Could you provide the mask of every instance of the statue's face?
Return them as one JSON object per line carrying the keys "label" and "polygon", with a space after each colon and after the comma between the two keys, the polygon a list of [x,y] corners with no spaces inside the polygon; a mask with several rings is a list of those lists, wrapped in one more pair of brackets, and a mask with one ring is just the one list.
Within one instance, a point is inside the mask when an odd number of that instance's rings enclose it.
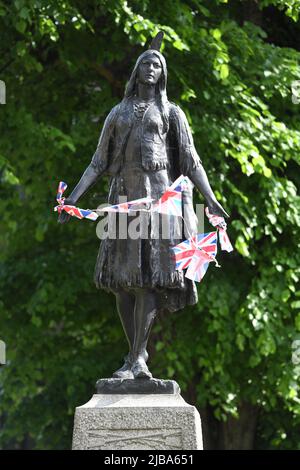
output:
{"label": "statue's face", "polygon": [[143,84],[154,85],[157,83],[162,73],[162,67],[159,58],[153,54],[148,56],[143,59],[139,65],[138,72],[138,78],[139,82]]}

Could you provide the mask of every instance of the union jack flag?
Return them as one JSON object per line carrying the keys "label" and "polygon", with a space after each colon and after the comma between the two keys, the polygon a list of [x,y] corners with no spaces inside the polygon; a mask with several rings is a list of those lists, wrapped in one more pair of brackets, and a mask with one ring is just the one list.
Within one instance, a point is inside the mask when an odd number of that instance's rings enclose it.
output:
{"label": "union jack flag", "polygon": [[79,208],[75,206],[69,205],[61,205],[63,206],[58,206],[58,210],[60,213],[62,209],[63,210],[66,211],[69,215],[74,216],[80,219],[86,218],[94,221],[98,218],[98,214],[92,211],[87,209],[87,210]]}
{"label": "union jack flag", "polygon": [[217,232],[209,232],[211,233],[198,234],[197,236],[184,241],[172,248],[175,256],[175,260],[176,264],[175,268],[180,271],[184,269],[188,268],[185,276],[190,279],[200,282],[207,270],[209,263],[213,261],[216,263],[217,245]]}
{"label": "union jack flag", "polygon": [[195,281],[200,282],[204,276],[208,268],[210,262],[216,262],[217,246],[217,232],[208,232],[210,233],[198,234],[197,239],[197,248],[195,251],[191,261],[189,265],[185,276],[190,279]]}
{"label": "union jack flag", "polygon": [[61,181],[59,184],[57,192],[57,194],[56,198],[59,204],[61,204],[64,199],[62,196],[64,192],[67,188],[67,184],[66,183]]}
{"label": "union jack flag", "polygon": [[153,211],[165,214],[178,216],[182,216],[182,191],[187,188],[188,181],[185,176],[181,175],[180,177],[175,180],[173,184],[169,187],[167,189],[160,199],[153,204]]}
{"label": "union jack flag", "polygon": [[222,251],[223,250],[229,252],[233,251],[233,248],[229,239],[227,232],[227,225],[224,218],[213,214],[210,214],[208,207],[206,207],[205,211],[210,223],[215,227],[217,227],[219,232],[219,239]]}
{"label": "union jack flag", "polygon": [[[136,211],[142,208],[147,204],[152,202],[154,200],[153,199],[149,197],[146,197],[142,198],[127,202],[105,207],[104,208],[100,208],[99,211],[106,212],[120,212],[127,213],[131,211]],[[141,206],[143,207],[138,207]]]}
{"label": "union jack flag", "polygon": [[216,256],[217,252],[217,232],[215,231],[216,232],[212,232],[200,234],[197,235],[197,246],[198,248],[203,250],[208,254],[214,257]]}
{"label": "union jack flag", "polygon": [[196,237],[184,241],[172,248],[175,256],[176,267],[175,265],[176,270],[182,271],[183,270],[188,267],[190,263],[195,251],[197,248]]}
{"label": "union jack flag", "polygon": [[185,276],[186,277],[192,280],[199,282],[201,281],[206,273],[207,270],[210,262],[213,261],[209,255],[209,254],[202,250],[196,250],[190,263],[186,273]]}
{"label": "union jack flag", "polygon": [[98,218],[98,214],[95,212],[88,209],[87,210],[78,208],[75,206],[69,205],[65,205],[64,202],[65,198],[63,197],[62,196],[64,192],[67,188],[67,184],[63,182],[60,182],[59,184],[56,198],[59,205],[54,208],[54,211],[58,211],[61,214],[62,210],[66,211],[69,215],[74,216],[80,219],[86,218],[94,221]]}

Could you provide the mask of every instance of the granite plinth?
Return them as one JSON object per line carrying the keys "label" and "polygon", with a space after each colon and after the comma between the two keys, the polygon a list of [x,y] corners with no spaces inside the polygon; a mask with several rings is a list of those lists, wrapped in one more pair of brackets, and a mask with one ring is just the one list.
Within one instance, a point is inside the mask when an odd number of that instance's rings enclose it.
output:
{"label": "granite plinth", "polygon": [[171,394],[130,394],[95,394],[89,402],[76,408],[74,426],[72,449],[77,450],[203,450],[200,416],[195,407],[186,403],[179,393]]}

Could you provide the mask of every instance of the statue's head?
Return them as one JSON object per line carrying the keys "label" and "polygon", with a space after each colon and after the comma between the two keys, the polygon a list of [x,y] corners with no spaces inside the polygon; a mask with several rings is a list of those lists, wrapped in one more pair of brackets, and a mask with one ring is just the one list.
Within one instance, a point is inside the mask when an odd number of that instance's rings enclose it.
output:
{"label": "statue's head", "polygon": [[166,60],[159,50],[163,39],[163,32],[159,32],[152,40],[151,44],[148,50],[142,53],[137,60],[130,78],[125,90],[125,99],[135,95],[137,90],[138,82],[155,86],[156,86],[156,93],[159,95],[161,103],[167,100],[166,92],[167,78],[167,71]]}
{"label": "statue's head", "polygon": [[166,95],[167,73],[167,68],[165,59],[159,51],[153,49],[149,49],[138,57],[130,78],[127,84],[125,92],[125,97],[130,97],[135,95],[137,90],[137,86],[139,82],[156,86],[156,90],[159,95]]}
{"label": "statue's head", "polygon": [[126,100],[131,98],[137,94],[138,86],[138,82],[151,85],[156,87],[156,96],[161,109],[164,125],[164,130],[167,131],[169,126],[168,109],[168,101],[166,89],[167,81],[167,69],[166,60],[159,50],[163,38],[163,34],[161,31],[152,41],[149,49],[140,55],[137,60],[125,90],[124,99]]}

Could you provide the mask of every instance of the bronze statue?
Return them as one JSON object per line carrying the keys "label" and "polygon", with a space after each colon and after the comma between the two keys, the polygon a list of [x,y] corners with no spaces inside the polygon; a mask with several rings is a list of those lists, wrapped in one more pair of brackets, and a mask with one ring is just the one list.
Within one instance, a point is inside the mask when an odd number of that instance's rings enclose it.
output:
{"label": "bronze statue", "polygon": [[[179,107],[168,101],[166,89],[167,81],[167,68],[165,59],[159,51],[162,35],[160,34],[153,40],[149,49],[138,58],[126,88],[123,100],[112,109],[105,121],[96,151],[89,165],[65,204],[75,205],[81,196],[103,175],[110,175],[110,186],[108,200],[109,204],[119,204],[119,196],[126,196],[128,201],[148,196],[158,200],[169,186],[182,174],[188,177],[189,184],[183,193],[184,217],[189,226],[189,230],[196,233],[197,220],[193,207],[193,185],[201,192],[211,213],[222,216],[229,217],[215,197],[200,159],[194,146],[193,140],[185,114]],[[128,379],[153,377],[146,364],[148,357],[146,349],[152,324],[158,312],[164,310],[173,312],[198,302],[198,297],[194,281],[187,279],[182,272],[176,270],[171,248],[186,238],[183,234],[180,238],[174,238],[172,229],[176,223],[176,216],[170,216],[170,235],[168,239],[150,237],[155,223],[154,215],[150,211],[144,219],[149,237],[134,239],[107,238],[101,241],[94,274],[96,286],[115,294],[118,312],[129,344],[129,352],[122,367],[114,373],[113,377]],[[66,223],[71,217],[63,210],[59,216],[59,223]]]}

